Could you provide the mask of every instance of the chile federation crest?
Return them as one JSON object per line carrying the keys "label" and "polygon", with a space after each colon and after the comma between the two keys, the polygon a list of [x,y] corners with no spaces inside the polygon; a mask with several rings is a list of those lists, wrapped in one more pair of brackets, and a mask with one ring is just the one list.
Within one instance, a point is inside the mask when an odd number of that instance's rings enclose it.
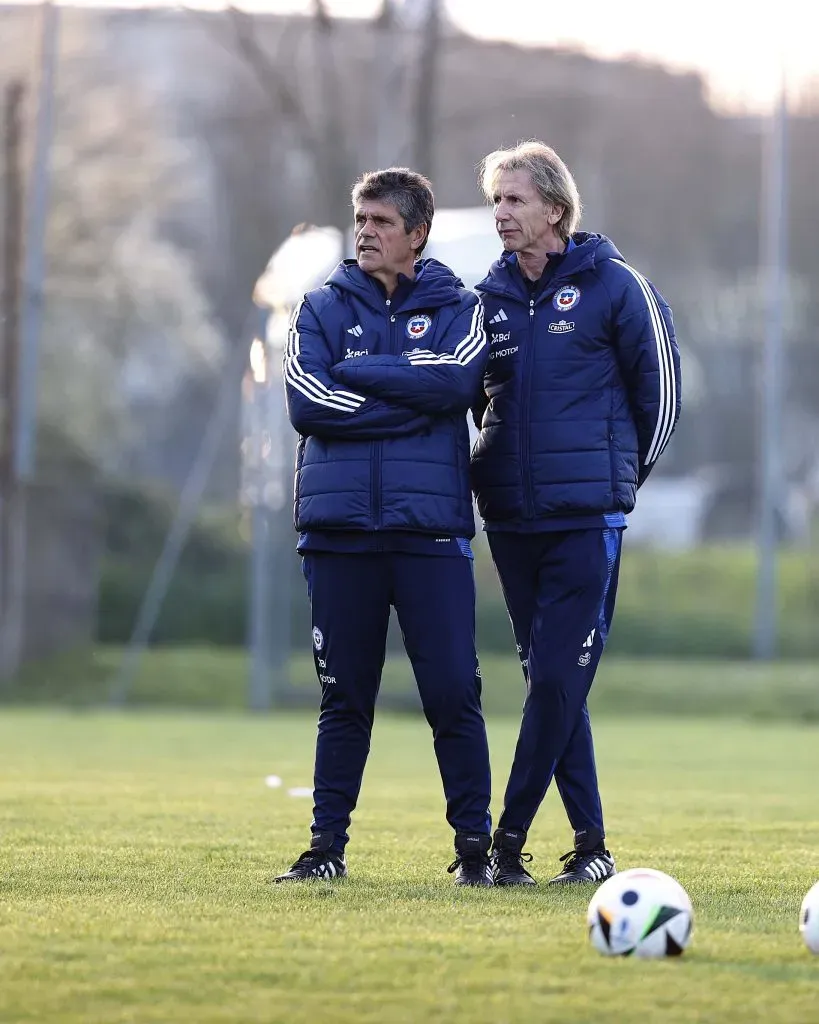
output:
{"label": "chile federation crest", "polygon": [[432,323],[431,317],[425,314],[419,314],[413,316],[408,319],[406,327],[406,336],[412,339],[419,339],[426,335],[430,328]]}
{"label": "chile federation crest", "polygon": [[568,285],[559,289],[553,297],[553,305],[555,309],[561,312],[565,312],[574,308],[579,302],[581,293],[579,288],[574,285]]}

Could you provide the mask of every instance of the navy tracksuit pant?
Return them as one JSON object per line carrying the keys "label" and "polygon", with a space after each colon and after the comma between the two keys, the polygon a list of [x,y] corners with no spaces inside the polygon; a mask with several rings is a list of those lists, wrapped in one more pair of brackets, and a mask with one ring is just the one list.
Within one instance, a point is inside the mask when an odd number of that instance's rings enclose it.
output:
{"label": "navy tracksuit pant", "polygon": [[341,851],[348,840],[347,831],[358,797],[369,749],[376,700],[384,663],[390,609],[395,607],[433,740],[446,800],[446,817],[456,833],[489,835],[490,774],[488,746],[480,699],[481,683],[475,646],[475,591],[472,561],[465,557],[445,557],[387,552],[354,554],[316,551],[303,555],[312,611],[314,658],[322,692],[315,761],[313,831],[335,833],[334,850]]}
{"label": "navy tracksuit pant", "polygon": [[604,827],[591,730],[586,700],[605,644],[615,605],[623,528],[575,530],[532,534],[493,532],[488,534],[491,553],[500,579],[523,666],[527,690],[519,736],[498,827],[527,832],[551,782],[554,777],[571,824],[581,844],[585,832],[591,846],[603,840]]}

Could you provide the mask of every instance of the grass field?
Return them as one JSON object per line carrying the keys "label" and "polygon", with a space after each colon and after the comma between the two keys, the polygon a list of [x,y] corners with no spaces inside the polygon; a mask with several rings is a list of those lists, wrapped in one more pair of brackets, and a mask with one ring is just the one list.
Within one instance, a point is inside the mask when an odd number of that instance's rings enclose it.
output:
{"label": "grass field", "polygon": [[[601,959],[586,942],[584,920],[589,891],[456,891],[445,869],[452,849],[426,725],[419,718],[380,716],[349,853],[351,877],[341,884],[272,887],[268,880],[304,847],[311,801],[287,796],[288,787],[309,785],[314,731],[313,715],[290,713],[267,719],[198,713],[105,714],[6,709],[0,718],[0,1021],[75,1024],[132,1022],[394,1024],[494,1023],[760,1022],[802,1024],[819,1021],[819,962],[802,947],[796,926],[800,899],[819,874],[819,819],[816,808],[819,731],[811,726],[668,717],[600,718],[597,742],[612,845],[621,867],[648,864],[671,872],[689,889],[697,913],[692,948],[677,962]],[[533,872],[542,879],[552,873],[570,840],[558,801],[551,794],[532,832]],[[517,724],[509,718],[490,720],[490,737],[499,794],[511,755]],[[283,777],[282,789],[264,786],[270,773]]]}

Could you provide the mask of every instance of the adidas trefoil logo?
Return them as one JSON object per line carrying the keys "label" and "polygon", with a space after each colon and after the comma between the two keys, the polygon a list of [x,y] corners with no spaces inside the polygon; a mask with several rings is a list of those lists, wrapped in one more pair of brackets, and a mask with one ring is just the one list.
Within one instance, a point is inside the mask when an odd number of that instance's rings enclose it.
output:
{"label": "adidas trefoil logo", "polygon": [[346,330],[348,333],[356,337],[360,337],[363,333],[363,329],[359,323],[353,327]]}
{"label": "adidas trefoil logo", "polygon": [[489,320],[489,324],[496,324],[501,323],[509,319],[508,317],[503,309],[501,308],[496,315]]}

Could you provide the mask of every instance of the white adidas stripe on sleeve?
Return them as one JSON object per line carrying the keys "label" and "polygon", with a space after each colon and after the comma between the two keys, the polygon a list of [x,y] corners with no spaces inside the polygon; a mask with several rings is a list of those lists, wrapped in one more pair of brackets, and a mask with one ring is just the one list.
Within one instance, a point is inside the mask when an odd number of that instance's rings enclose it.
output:
{"label": "white adidas stripe on sleeve", "polygon": [[622,260],[613,260],[628,271],[637,282],[645,300],[653,330],[658,359],[660,388],[658,414],[654,432],[644,463],[648,466],[655,461],[666,447],[672,435],[676,416],[676,380],[672,349],[666,325],[655,296],[650,286],[644,277]]}
{"label": "white adidas stripe on sleeve", "polygon": [[483,305],[479,299],[474,308],[468,334],[458,344],[455,349],[454,354],[450,353],[435,354],[427,350],[415,353],[409,353],[408,359],[414,365],[458,364],[464,366],[471,362],[484,348],[486,344],[486,337],[483,322]]}
{"label": "white adidas stripe on sleeve", "polygon": [[314,403],[345,412],[356,412],[365,401],[365,397],[349,391],[330,389],[312,374],[305,372],[299,361],[300,349],[300,334],[297,328],[297,323],[303,304],[303,300],[295,308],[291,317],[283,363],[285,381]]}

